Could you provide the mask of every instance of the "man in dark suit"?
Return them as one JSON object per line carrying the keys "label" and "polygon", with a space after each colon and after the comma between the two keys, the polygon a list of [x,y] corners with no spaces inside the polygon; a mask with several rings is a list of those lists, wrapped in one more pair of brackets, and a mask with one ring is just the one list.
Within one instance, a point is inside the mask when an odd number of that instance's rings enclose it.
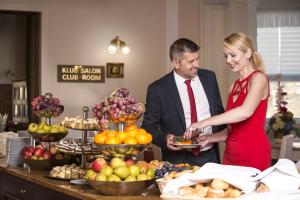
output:
{"label": "man in dark suit", "polygon": [[[182,38],[175,41],[170,48],[170,57],[174,70],[158,80],[150,84],[148,87],[146,102],[146,110],[143,121],[142,127],[152,134],[153,138],[153,143],[159,146],[162,152],[162,160],[170,161],[172,163],[188,163],[201,166],[208,162],[220,163],[219,149],[217,145],[207,147],[199,153],[186,150],[174,145],[174,136],[182,136],[191,123],[197,120],[202,120],[211,116],[217,115],[224,112],[215,73],[211,71],[203,69],[199,69],[199,46],[189,39]],[[204,134],[212,134],[224,130],[226,125],[210,127],[204,130]],[[191,87],[189,92],[187,87]],[[187,85],[187,80],[190,82]]]}

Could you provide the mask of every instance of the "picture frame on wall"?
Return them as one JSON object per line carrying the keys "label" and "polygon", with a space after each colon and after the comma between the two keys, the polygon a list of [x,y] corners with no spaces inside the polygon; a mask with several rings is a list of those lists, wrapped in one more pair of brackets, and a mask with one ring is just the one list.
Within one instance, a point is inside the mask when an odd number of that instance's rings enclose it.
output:
{"label": "picture frame on wall", "polygon": [[109,78],[124,78],[124,63],[107,63],[106,66],[106,77]]}

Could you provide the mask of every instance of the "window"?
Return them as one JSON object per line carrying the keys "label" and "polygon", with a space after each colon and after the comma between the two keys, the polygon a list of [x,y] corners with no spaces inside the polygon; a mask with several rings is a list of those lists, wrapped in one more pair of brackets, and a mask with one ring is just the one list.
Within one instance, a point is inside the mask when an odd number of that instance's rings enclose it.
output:
{"label": "window", "polygon": [[269,106],[267,116],[268,117],[272,116],[277,111],[275,106],[276,100],[275,96],[277,88],[277,82],[275,76],[277,74],[282,74],[282,83],[284,86],[284,91],[288,93],[285,99],[288,103],[287,108],[292,112],[296,118],[300,118],[300,110],[298,107],[300,100],[300,16],[299,12],[284,12],[276,11],[272,12],[268,11],[263,13],[258,13],[257,20],[258,25],[257,32],[257,46],[258,50],[262,56],[264,61],[266,73],[269,75],[270,81],[270,93]]}

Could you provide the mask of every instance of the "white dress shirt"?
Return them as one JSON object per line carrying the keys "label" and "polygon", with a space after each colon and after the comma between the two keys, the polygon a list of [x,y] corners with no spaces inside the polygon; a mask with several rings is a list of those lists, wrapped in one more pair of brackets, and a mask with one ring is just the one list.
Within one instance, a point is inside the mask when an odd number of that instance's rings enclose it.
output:
{"label": "white dress shirt", "polygon": [[[196,104],[197,116],[197,120],[200,121],[205,119],[211,117],[210,110],[210,108],[206,94],[204,90],[201,82],[198,76],[194,77],[196,78],[191,79],[191,86],[193,91]],[[189,98],[187,90],[187,86],[185,83],[186,79],[182,77],[179,75],[174,71],[174,76],[177,87],[180,97],[184,112],[186,127],[187,129],[191,124],[191,115]],[[211,134],[212,132],[212,128],[213,127],[209,126],[204,129],[204,134]],[[210,145],[200,149],[203,151],[207,150],[213,146],[211,145]]]}

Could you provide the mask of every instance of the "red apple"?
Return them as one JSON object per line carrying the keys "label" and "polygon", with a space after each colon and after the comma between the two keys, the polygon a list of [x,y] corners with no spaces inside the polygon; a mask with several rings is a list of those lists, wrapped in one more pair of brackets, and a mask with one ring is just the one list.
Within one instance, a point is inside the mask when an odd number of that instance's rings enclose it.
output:
{"label": "red apple", "polygon": [[43,155],[44,160],[49,160],[51,157],[51,152],[47,151],[45,151]]}
{"label": "red apple", "polygon": [[52,156],[53,155],[54,155],[58,153],[58,149],[57,149],[56,145],[51,145],[49,150]]}
{"label": "red apple", "polygon": [[91,167],[95,172],[99,173],[102,168],[107,165],[107,163],[105,159],[103,158],[98,158],[96,159],[92,162]]}
{"label": "red apple", "polygon": [[44,150],[46,149],[44,145],[42,144],[37,145],[35,148],[40,148]]}
{"label": "red apple", "polygon": [[126,160],[126,165],[131,165],[135,164],[134,160],[129,158],[129,159]]}
{"label": "red apple", "polygon": [[40,148],[41,147],[36,147],[33,152],[33,156],[34,155],[38,157],[42,157],[44,153],[44,149]]}
{"label": "red apple", "polygon": [[23,159],[26,159],[24,160],[29,159],[30,159],[30,158],[32,155],[34,148],[33,147],[29,147],[27,146],[23,148],[22,151],[22,155]]}

